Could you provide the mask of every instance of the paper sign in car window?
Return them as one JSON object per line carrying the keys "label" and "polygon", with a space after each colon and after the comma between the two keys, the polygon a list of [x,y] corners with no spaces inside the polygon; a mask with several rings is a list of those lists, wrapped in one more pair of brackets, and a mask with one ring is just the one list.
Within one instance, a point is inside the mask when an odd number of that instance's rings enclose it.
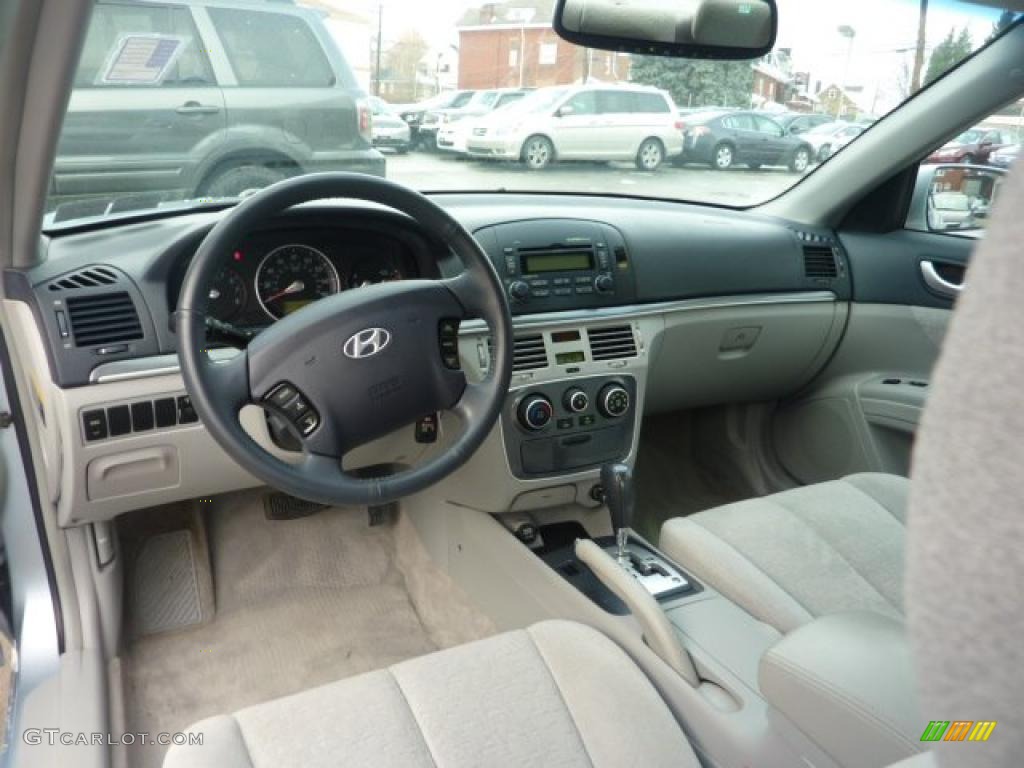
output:
{"label": "paper sign in car window", "polygon": [[186,40],[180,36],[152,34],[130,34],[120,38],[102,73],[100,82],[112,85],[154,85],[162,82],[185,45]]}

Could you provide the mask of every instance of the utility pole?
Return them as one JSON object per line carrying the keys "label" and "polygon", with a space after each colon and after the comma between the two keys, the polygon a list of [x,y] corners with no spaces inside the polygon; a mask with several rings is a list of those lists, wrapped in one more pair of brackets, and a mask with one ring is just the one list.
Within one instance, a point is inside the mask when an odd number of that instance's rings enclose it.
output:
{"label": "utility pole", "polygon": [[848,40],[848,45],[843,74],[843,78],[839,85],[840,90],[838,104],[836,111],[836,119],[839,119],[845,108],[847,80],[849,76],[849,70],[854,40],[856,33],[853,27],[849,25],[842,25],[837,28],[840,35]]}
{"label": "utility pole", "polygon": [[915,56],[910,86],[910,96],[915,93],[921,88],[921,75],[924,64],[924,60],[926,40],[926,22],[927,16],[928,0],[920,0],[920,4],[918,32]]}
{"label": "utility pole", "polygon": [[378,4],[378,24],[376,42],[375,69],[374,86],[374,95],[380,97],[381,73],[381,63],[382,31],[383,4]]}

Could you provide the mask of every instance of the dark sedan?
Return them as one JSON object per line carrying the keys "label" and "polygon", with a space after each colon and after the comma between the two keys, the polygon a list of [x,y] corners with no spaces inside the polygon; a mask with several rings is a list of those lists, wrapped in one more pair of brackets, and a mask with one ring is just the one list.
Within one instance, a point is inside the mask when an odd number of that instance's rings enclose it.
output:
{"label": "dark sedan", "polygon": [[787,165],[792,172],[802,173],[807,169],[814,155],[813,149],[807,142],[796,136],[787,135],[780,124],[757,112],[742,111],[729,113],[715,112],[701,113],[685,117],[683,126],[684,150],[679,163],[705,163],[719,170],[725,170],[742,163],[753,170],[763,166]]}

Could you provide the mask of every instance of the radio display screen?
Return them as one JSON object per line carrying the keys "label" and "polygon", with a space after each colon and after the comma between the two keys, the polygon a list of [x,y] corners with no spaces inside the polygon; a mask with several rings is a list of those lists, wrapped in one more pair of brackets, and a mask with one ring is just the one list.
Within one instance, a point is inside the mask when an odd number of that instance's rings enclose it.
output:
{"label": "radio display screen", "polygon": [[578,251],[557,251],[523,255],[523,272],[527,274],[568,271],[588,271],[593,269],[593,252],[589,250],[582,250]]}

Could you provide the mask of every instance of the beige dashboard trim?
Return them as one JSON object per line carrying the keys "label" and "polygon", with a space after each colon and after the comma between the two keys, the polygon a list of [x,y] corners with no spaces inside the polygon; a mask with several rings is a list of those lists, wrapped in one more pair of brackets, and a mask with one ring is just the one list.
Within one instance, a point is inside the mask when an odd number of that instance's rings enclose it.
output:
{"label": "beige dashboard trim", "polygon": [[[647,304],[516,316],[513,322],[515,329],[539,326],[575,325],[584,322],[600,322],[695,310],[781,304],[834,302],[838,299],[832,291],[809,291],[772,294],[754,294],[741,296],[689,299]],[[181,373],[177,354],[169,354],[100,364],[90,372],[90,384],[117,382]],[[460,334],[475,334],[486,330],[486,325],[477,319],[461,324]],[[236,353],[234,349],[213,350],[211,357],[231,358]]]}

